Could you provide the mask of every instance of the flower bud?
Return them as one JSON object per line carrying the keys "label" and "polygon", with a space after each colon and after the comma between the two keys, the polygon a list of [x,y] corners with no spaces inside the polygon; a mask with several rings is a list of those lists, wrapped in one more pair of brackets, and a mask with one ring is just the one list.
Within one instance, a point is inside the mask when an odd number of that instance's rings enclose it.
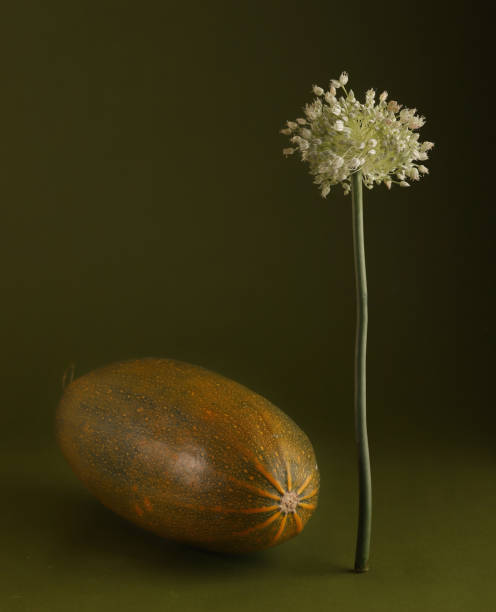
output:
{"label": "flower bud", "polygon": [[324,90],[320,87],[316,85],[313,85],[313,91],[315,95],[320,96],[324,93]]}
{"label": "flower bud", "polygon": [[425,141],[421,144],[421,150],[423,151],[427,151],[433,148],[434,147],[434,143],[433,142]]}
{"label": "flower bud", "polygon": [[387,108],[388,110],[394,113],[398,112],[401,108],[402,105],[399,105],[397,101],[393,100],[392,100],[388,103]]}
{"label": "flower bud", "polygon": [[335,104],[336,100],[335,95],[330,92],[326,92],[324,97],[325,97],[326,102],[330,105],[331,105]]}
{"label": "flower bud", "polygon": [[348,80],[348,73],[344,71],[343,71],[340,76],[339,79],[340,84],[343,86],[347,84]]}
{"label": "flower bud", "polygon": [[326,185],[322,186],[322,190],[321,191],[322,197],[326,198],[327,196],[330,192],[330,188],[329,184],[324,184]]}
{"label": "flower bud", "polygon": [[415,167],[414,167],[410,169],[408,173],[409,177],[413,180],[419,180],[420,176],[419,175],[418,169]]}
{"label": "flower bud", "polygon": [[366,103],[370,105],[373,104],[375,97],[375,91],[374,89],[370,89],[366,91]]}

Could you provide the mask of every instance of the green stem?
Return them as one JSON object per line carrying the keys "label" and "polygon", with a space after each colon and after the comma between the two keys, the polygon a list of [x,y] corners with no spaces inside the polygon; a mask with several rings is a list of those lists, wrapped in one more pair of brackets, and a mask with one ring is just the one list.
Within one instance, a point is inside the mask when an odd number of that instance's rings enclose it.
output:
{"label": "green stem", "polygon": [[359,492],[359,509],[357,541],[355,563],[355,572],[367,572],[370,546],[372,504],[371,477],[366,418],[366,350],[368,317],[367,304],[367,289],[364,242],[363,219],[362,174],[360,170],[352,175],[352,215],[357,304],[357,314],[355,356],[355,432],[358,454]]}

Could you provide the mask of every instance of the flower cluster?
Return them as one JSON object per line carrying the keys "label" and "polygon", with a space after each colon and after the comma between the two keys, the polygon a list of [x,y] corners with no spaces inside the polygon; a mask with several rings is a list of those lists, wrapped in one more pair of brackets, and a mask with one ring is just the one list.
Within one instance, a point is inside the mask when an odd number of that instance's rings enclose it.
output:
{"label": "flower cluster", "polygon": [[361,169],[364,185],[370,189],[376,184],[384,183],[389,189],[394,182],[406,188],[410,181],[419,180],[420,176],[429,172],[422,162],[428,158],[427,152],[435,145],[431,142],[419,142],[419,134],[414,131],[424,125],[426,118],[416,115],[416,109],[404,108],[394,100],[387,102],[388,92],[382,92],[376,101],[376,93],[372,88],[366,92],[364,104],[356,99],[352,90],[347,91],[348,74],[344,71],[339,78],[331,81],[327,92],[317,85],[313,85],[314,101],[304,107],[305,118],[289,121],[281,133],[290,137],[293,146],[282,150],[285,156],[300,151],[301,159],[309,163],[310,171],[324,198],[328,195],[331,186],[341,183],[346,194],[351,191],[350,176]]}

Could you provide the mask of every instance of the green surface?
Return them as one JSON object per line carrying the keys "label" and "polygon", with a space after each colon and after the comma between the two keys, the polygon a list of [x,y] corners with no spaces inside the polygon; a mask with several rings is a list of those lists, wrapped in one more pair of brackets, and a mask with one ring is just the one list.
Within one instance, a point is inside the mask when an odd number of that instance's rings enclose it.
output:
{"label": "green surface", "polygon": [[[117,606],[120,610],[264,610],[333,609],[340,610],[465,611],[494,609],[494,510],[496,502],[493,464],[484,452],[472,452],[468,458],[444,447],[419,451],[418,445],[375,449],[375,510],[370,573],[362,576],[350,572],[354,560],[355,498],[355,477],[353,449],[336,446],[330,442],[320,450],[324,491],[319,509],[300,536],[268,552],[242,557],[226,557],[167,543],[119,519],[84,492],[54,451],[37,454],[11,452],[6,461],[10,462],[6,484],[8,507],[4,520],[9,526],[2,541],[2,611],[88,612]],[[39,476],[33,478],[34,465]]]}
{"label": "green surface", "polygon": [[[492,158],[491,35],[476,3],[426,6],[316,2],[164,2],[28,0],[4,5],[0,27],[2,137],[0,142],[2,319],[0,459],[1,481],[0,612],[83,612],[179,610],[394,612],[492,612],[496,607],[493,582],[496,574],[494,363],[494,186],[489,168]],[[313,440],[322,475],[321,504],[303,534],[278,548],[249,558],[225,558],[165,543],[110,514],[85,492],[59,454],[51,431],[63,370],[74,360],[77,375],[112,361],[145,356],[170,357],[198,364],[247,385],[285,410]],[[323,201],[300,161],[281,157],[285,139],[277,131],[310,100],[312,83],[326,84],[347,69],[357,97],[372,85],[428,117],[421,137],[435,142],[427,177],[410,188],[365,192],[364,215],[369,293],[368,407],[374,502],[370,574],[352,575],[356,531],[357,482],[353,424],[353,359],[355,301],[350,200],[338,192]]]}

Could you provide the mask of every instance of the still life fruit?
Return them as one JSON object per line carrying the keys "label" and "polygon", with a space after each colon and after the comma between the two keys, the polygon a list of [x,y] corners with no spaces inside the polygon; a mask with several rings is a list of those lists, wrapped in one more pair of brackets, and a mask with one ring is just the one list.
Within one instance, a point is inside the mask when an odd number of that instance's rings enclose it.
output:
{"label": "still life fruit", "polygon": [[77,378],[65,388],[56,416],[56,434],[63,453],[76,474],[94,496],[110,509],[132,522],[165,538],[177,540],[202,548],[227,553],[245,553],[264,549],[286,541],[301,532],[318,504],[319,476],[314,450],[308,438],[290,418],[266,399],[237,383],[203,368],[174,360],[150,358],[111,364]]}

